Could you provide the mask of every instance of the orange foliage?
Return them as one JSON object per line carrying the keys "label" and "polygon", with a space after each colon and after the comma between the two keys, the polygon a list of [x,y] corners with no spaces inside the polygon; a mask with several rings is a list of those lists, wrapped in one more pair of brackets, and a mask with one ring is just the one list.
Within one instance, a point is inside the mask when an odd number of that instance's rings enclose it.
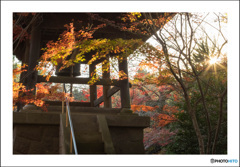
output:
{"label": "orange foliage", "polygon": [[[175,122],[176,120],[175,115],[172,113],[179,112],[178,107],[174,106],[170,106],[166,105],[163,107],[163,111],[168,113],[155,113],[151,118],[152,121],[154,121],[154,126],[161,127],[163,127],[170,123]],[[143,111],[148,112],[148,111],[153,112],[159,107],[157,106],[154,107],[142,105],[131,105],[131,110],[132,108],[133,112],[139,111]]]}
{"label": "orange foliage", "polygon": [[128,79],[128,78],[127,74],[123,71],[119,71],[118,76],[119,74],[119,80],[123,80]]}
{"label": "orange foliage", "polygon": [[174,114],[174,113],[183,112],[183,110],[181,111],[179,111],[179,107],[175,106],[164,105],[163,108],[163,112],[166,112],[164,113],[156,114],[158,115],[152,118],[156,123],[157,121],[157,126],[159,127],[163,127],[170,123],[175,122],[177,120]]}
{"label": "orange foliage", "polygon": [[170,115],[172,116],[165,114],[159,114],[157,118],[154,119],[157,119],[158,125],[159,127],[163,127],[170,123],[175,122],[176,121],[176,117],[175,119],[174,115]]}
{"label": "orange foliage", "polygon": [[159,107],[157,106],[154,107],[142,105],[131,105],[131,110],[132,108],[133,112],[140,111],[141,110],[146,112],[150,111],[154,111]]}
{"label": "orange foliage", "polygon": [[[58,70],[61,70],[70,66],[75,65],[73,64],[80,61],[84,61],[84,55],[77,57],[71,58],[73,59],[68,59],[68,56],[72,54],[74,51],[78,51],[75,49],[80,49],[77,45],[81,42],[93,37],[92,36],[93,34],[96,30],[105,26],[105,24],[101,24],[93,28],[87,27],[78,31],[74,31],[74,27],[72,22],[68,26],[66,23],[65,27],[68,29],[62,33],[56,42],[52,41],[50,41],[46,44],[46,48],[42,49],[46,52],[41,56],[41,60],[39,64],[36,68],[38,70],[42,70],[45,68],[50,68],[50,71],[49,71],[46,79],[48,80],[52,74],[54,70],[54,66],[61,65],[60,69]],[[82,50],[86,50],[90,48],[82,48]],[[51,67],[50,64],[51,64],[55,65]]]}
{"label": "orange foliage", "polygon": [[65,100],[65,97],[69,97],[67,98],[71,101],[73,101],[73,97],[70,97],[70,94],[66,94],[58,91],[58,89],[61,89],[61,85],[59,84],[57,84],[53,86],[52,87],[50,83],[47,84],[39,83],[36,84],[36,94],[33,93],[33,90],[27,90],[25,86],[22,83],[18,82],[15,81],[18,75],[25,71],[26,65],[22,65],[24,66],[18,66],[17,68],[13,69],[13,110],[16,109],[17,103],[20,103],[18,102],[25,104],[25,105],[30,103],[34,104],[39,107],[41,107],[44,111],[48,111],[47,110],[45,103],[45,100],[61,100],[59,101]]}
{"label": "orange foliage", "polygon": [[[171,18],[172,16],[167,13],[164,13],[164,16],[158,17],[159,18],[149,19],[142,19],[142,14],[138,12],[131,12],[133,13],[128,13],[123,15],[122,20],[127,24],[122,24],[121,29],[124,31],[128,31],[138,33],[151,35],[151,32],[147,31],[145,30],[147,29],[141,28],[145,25],[154,25],[159,29],[163,27]],[[128,24],[129,23],[131,24]]]}
{"label": "orange foliage", "polygon": [[[16,106],[17,102],[20,102],[26,105],[27,104],[31,103],[37,105],[35,106],[41,107],[44,111],[48,111],[47,110],[45,102],[46,100],[55,101],[65,101],[66,96],[67,97],[69,101],[73,101],[74,99],[72,96],[71,98],[69,93],[66,93],[60,92],[56,89],[59,89],[60,84],[59,84],[52,86],[50,84],[46,84],[40,83],[36,84],[36,94],[33,94],[32,90],[26,90],[25,86],[20,83],[18,83],[14,82],[13,87],[13,109],[17,107]],[[20,96],[17,95],[21,94],[20,95]]]}

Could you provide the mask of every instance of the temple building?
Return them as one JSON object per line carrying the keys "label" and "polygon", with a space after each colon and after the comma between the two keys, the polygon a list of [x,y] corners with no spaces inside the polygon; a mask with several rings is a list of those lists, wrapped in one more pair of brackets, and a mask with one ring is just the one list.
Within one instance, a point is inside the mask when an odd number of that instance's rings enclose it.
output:
{"label": "temple building", "polygon": [[[61,101],[47,101],[48,107],[48,112],[41,111],[38,107],[30,104],[26,105],[22,104],[18,104],[18,111],[13,113],[13,154],[72,154],[76,153],[76,148],[78,154],[144,154],[143,135],[143,129],[150,125],[150,118],[132,113],[129,89],[131,85],[128,78],[121,80],[110,79],[110,73],[104,72],[101,79],[89,86],[90,102],[71,102],[67,104],[64,101],[64,107]],[[35,70],[35,66],[39,63],[39,59],[44,52],[40,49],[45,47],[47,42],[51,40],[56,41],[61,33],[67,29],[63,26],[73,22],[76,31],[87,25],[92,24],[96,26],[102,24],[102,20],[107,20],[111,20],[115,23],[121,23],[121,13],[97,13],[101,20],[93,20],[90,13],[37,13],[38,17],[33,20],[29,26],[31,38],[13,45],[13,54],[20,60],[28,65],[25,77],[22,81],[26,88],[35,90],[36,83],[48,82],[66,84],[88,84],[91,78],[91,73],[95,71],[98,64],[106,60],[108,61],[111,56],[93,61],[89,66],[89,77],[80,77],[80,66],[86,64],[92,59],[92,54],[87,54],[84,61],[79,62],[73,67],[57,71],[55,76],[50,76],[49,82]],[[132,33],[126,31],[122,31],[112,24],[108,23],[105,27],[98,29],[93,35],[93,39],[115,39],[119,38],[126,39],[141,39],[145,42],[150,36],[141,35]],[[111,97],[120,90],[121,108],[112,108],[112,104]],[[128,66],[127,58],[118,62],[119,71],[124,71],[128,76]],[[103,95],[97,99],[97,85],[103,85]],[[70,108],[70,119],[66,109]],[[101,108],[99,106],[103,102],[105,107]],[[152,16],[161,15],[161,12]]]}

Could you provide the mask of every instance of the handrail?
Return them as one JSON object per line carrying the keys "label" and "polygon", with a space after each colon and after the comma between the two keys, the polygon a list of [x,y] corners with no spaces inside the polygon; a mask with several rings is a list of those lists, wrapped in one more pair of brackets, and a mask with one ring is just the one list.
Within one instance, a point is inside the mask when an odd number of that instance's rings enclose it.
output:
{"label": "handrail", "polygon": [[[68,116],[70,127],[72,138],[74,149],[75,154],[77,155],[78,153],[76,143],[74,132],[74,129],[73,128],[71,116],[69,104],[69,101],[66,96],[66,106],[68,114],[67,113]],[[63,83],[64,87],[64,92],[66,93],[65,83],[64,85]]]}

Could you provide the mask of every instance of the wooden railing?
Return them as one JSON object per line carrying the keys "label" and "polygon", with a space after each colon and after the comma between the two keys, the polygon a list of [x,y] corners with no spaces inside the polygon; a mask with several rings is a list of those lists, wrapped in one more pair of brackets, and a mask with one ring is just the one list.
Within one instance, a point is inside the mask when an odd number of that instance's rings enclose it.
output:
{"label": "wooden railing", "polygon": [[[78,153],[76,143],[74,131],[72,122],[70,109],[69,102],[68,98],[66,97],[65,96],[66,102],[66,126],[67,128],[69,124],[70,126],[70,153],[72,153],[72,145],[74,148],[74,152],[77,156]],[[63,83],[64,89],[65,94],[66,92],[65,83],[64,85]],[[64,112],[64,100],[63,103],[63,107],[62,105],[63,109],[62,112]]]}

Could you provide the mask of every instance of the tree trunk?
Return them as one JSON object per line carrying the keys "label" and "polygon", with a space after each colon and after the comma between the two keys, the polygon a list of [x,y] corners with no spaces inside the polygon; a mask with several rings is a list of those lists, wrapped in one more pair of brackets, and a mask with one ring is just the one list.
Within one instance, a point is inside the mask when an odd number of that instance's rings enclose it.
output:
{"label": "tree trunk", "polygon": [[201,134],[200,129],[198,125],[197,118],[196,120],[196,115],[194,111],[190,109],[189,111],[192,121],[193,125],[198,141],[199,146],[199,150],[200,154],[204,154],[205,152],[205,150],[203,138]]}
{"label": "tree trunk", "polygon": [[222,118],[223,109],[223,105],[224,97],[225,97],[227,93],[227,89],[224,90],[226,91],[224,91],[219,99],[219,116],[216,130],[214,139],[212,149],[212,154],[213,154],[215,153],[217,141],[221,126]]}

